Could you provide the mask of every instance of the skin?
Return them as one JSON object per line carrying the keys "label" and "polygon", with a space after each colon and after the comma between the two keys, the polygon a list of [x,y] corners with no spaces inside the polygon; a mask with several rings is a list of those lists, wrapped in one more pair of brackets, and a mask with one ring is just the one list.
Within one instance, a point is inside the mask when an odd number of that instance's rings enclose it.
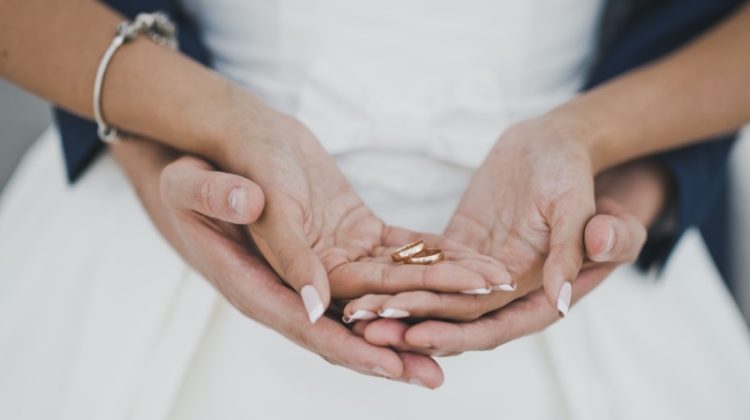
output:
{"label": "skin", "polygon": [[[593,214],[592,175],[631,159],[739,127],[750,118],[750,96],[744,88],[746,75],[750,73],[750,55],[744,47],[750,40],[750,7],[746,6],[725,22],[674,55],[623,76],[564,105],[536,121],[525,123],[511,129],[477,174],[447,234],[473,246],[478,239],[466,236],[490,236],[492,244],[487,249],[508,266],[512,264],[511,257],[521,255],[521,261],[508,269],[520,276],[537,266],[545,253],[544,283],[549,302],[554,305],[562,284],[573,279],[582,262],[580,234],[587,218]],[[251,232],[271,265],[296,289],[312,284],[325,305],[330,297],[325,278],[326,265],[312,256],[349,261],[390,243],[376,240],[377,224],[346,191],[341,195],[335,186],[343,185],[316,141],[310,141],[298,122],[267,107],[256,96],[177,52],[169,51],[141,37],[114,56],[104,83],[103,108],[109,123],[179,149],[209,158],[221,168],[253,180],[266,192],[268,212]],[[88,118],[93,112],[90,103],[96,66],[121,16],[91,0],[67,0],[50,3],[43,0],[0,0],[1,9],[15,11],[0,16],[0,75],[61,106]],[[330,226],[349,225],[359,216],[374,226],[355,233],[364,235],[362,242],[349,249],[338,247]],[[488,196],[482,188],[489,185],[488,174],[528,174],[522,183],[493,185]],[[566,167],[565,179],[558,183],[551,168]],[[512,148],[502,143],[519,144],[521,138],[528,138],[531,146]],[[535,193],[521,202],[510,201],[526,190]],[[326,190],[320,180],[331,181],[335,188]],[[574,158],[572,162],[554,161],[557,156]],[[473,225],[474,234],[457,232]],[[708,97],[722,97],[718,103],[702,100]],[[282,213],[290,202],[296,210]],[[527,241],[515,239],[530,232]],[[587,196],[586,200],[573,205],[574,200]],[[496,208],[511,202],[513,208]],[[381,275],[390,273],[380,265]],[[361,274],[370,279],[378,274]]]}
{"label": "skin", "polygon": [[[278,276],[261,257],[249,249],[249,239],[242,225],[251,223],[261,216],[264,204],[263,192],[256,184],[239,176],[215,171],[206,161],[191,157],[181,157],[175,152],[151,142],[132,140],[112,147],[112,152],[122,167],[155,225],[178,253],[199,272],[234,306],[245,315],[275,330],[299,345],[319,355],[328,362],[365,374],[436,388],[443,383],[443,373],[437,363],[429,357],[408,352],[399,352],[369,343],[336,320],[324,317],[312,327],[308,326],[305,309],[296,295]],[[245,190],[244,202],[239,211],[229,205],[231,190]]]}
{"label": "skin", "polygon": [[[750,7],[746,6],[725,22],[675,54],[599,87],[531,122],[522,123],[506,133],[475,176],[447,233],[458,255],[472,267],[481,264],[495,265],[495,276],[487,269],[471,269],[488,283],[497,282],[501,268],[481,257],[464,258],[482,248],[507,266],[521,290],[533,291],[533,273],[541,270],[548,308],[553,311],[562,282],[574,280],[583,262],[584,228],[598,207],[593,194],[593,177],[623,162],[658,151],[676,147],[737,128],[750,119],[750,96],[746,88],[746,75],[750,73]],[[104,85],[103,110],[109,123],[180,150],[206,157],[220,168],[254,181],[265,194],[265,210],[251,228],[251,236],[277,273],[297,290],[311,284],[326,305],[336,282],[323,276],[334,269],[364,284],[389,284],[395,270],[385,268],[387,250],[395,245],[391,238],[411,235],[384,227],[362,207],[316,140],[298,122],[265,106],[256,96],[178,53],[166,50],[141,37],[120,50],[111,63]],[[88,0],[0,0],[0,10],[14,10],[0,15],[0,75],[55,104],[85,117],[92,117],[91,99],[95,69],[121,17],[99,3]],[[463,279],[457,272],[436,274],[425,267],[414,277],[420,288],[442,283],[447,277]],[[573,291],[574,300],[586,287],[579,277]],[[465,271],[467,266],[440,264]],[[363,265],[346,272],[348,264]],[[511,183],[514,174],[525,174]]]}
{"label": "skin", "polygon": [[[407,293],[395,296],[378,296],[384,300],[379,305],[404,307],[421,317],[458,319],[463,322],[446,322],[433,319],[410,325],[400,320],[390,319],[363,322],[357,327],[364,330],[364,336],[369,342],[402,350],[439,356],[456,355],[466,351],[493,349],[509,341],[541,330],[559,319],[556,309],[550,306],[541,287],[541,274],[536,272],[536,289],[529,293],[518,291],[507,294],[498,292],[485,296],[470,297],[429,293],[414,298]],[[575,281],[572,302],[576,302],[604,280],[617,266],[635,261],[646,238],[646,227],[657,217],[668,195],[670,180],[658,164],[646,161],[625,165],[600,175],[596,181],[597,213],[586,225],[584,235],[584,247],[587,260]],[[352,301],[344,312],[363,308]]]}
{"label": "skin", "polygon": [[[540,272],[548,303],[553,308],[565,307],[562,291],[565,283],[574,284],[584,261],[583,232],[587,222],[596,213],[593,178],[606,170],[638,157],[679,146],[739,128],[750,120],[750,91],[745,87],[750,68],[750,55],[746,47],[750,41],[750,6],[745,6],[713,30],[677,52],[592,90],[536,119],[516,124],[503,134],[473,178],[446,232],[446,236],[501,261],[518,285],[521,294],[535,290],[536,273]],[[459,309],[441,315],[449,317]]]}
{"label": "skin", "polygon": [[[102,108],[109,123],[178,149],[208,157],[222,167],[253,180],[265,192],[266,210],[249,229],[258,248],[276,272],[299,293],[306,285],[314,289],[311,305],[320,302],[325,309],[332,297],[356,296],[373,291],[390,292],[419,288],[458,292],[482,287],[496,278],[477,273],[476,266],[487,274],[500,265],[455,243],[441,239],[439,244],[447,250],[448,263],[438,267],[412,266],[393,266],[386,257],[390,249],[402,245],[398,240],[408,233],[386,225],[366,208],[312,133],[297,120],[267,107],[251,93],[179,53],[156,45],[142,36],[120,49],[111,62],[104,82]],[[16,11],[0,18],[0,75],[61,106],[85,117],[92,117],[91,99],[96,67],[121,17],[99,3],[84,0],[46,1],[2,1],[2,9]],[[310,306],[310,321],[315,322],[320,313]],[[40,29],[29,34],[25,29],[30,26]],[[61,77],[68,83],[58,83]]]}
{"label": "skin", "polygon": [[[301,304],[264,261],[248,249],[248,237],[238,224],[249,224],[261,214],[264,202],[263,193],[257,185],[242,177],[215,171],[207,162],[191,157],[176,158],[176,153],[147,141],[130,141],[113,147],[114,156],[120,162],[154,223],[179,254],[200,272],[242,313],[270,327],[330,362],[363,373],[434,388],[439,387],[445,378],[436,361],[418,353],[446,355],[473,349],[493,347],[511,339],[539,330],[556,319],[543,303],[542,292],[533,293],[499,311],[474,323],[425,322],[416,325],[410,333],[405,324],[393,319],[357,323],[349,330],[334,319],[324,318],[311,329],[301,328],[305,314]],[[578,279],[587,287],[578,289],[577,294],[585,293],[597,284],[621,261],[632,261],[640,249],[646,234],[641,221],[652,220],[663,202],[666,178],[656,165],[647,163],[627,166],[600,176],[597,181],[600,212],[586,227],[587,255],[603,264],[589,266]],[[246,189],[245,202],[240,212],[228,205],[231,191],[238,188]],[[615,241],[607,250],[609,226],[614,227]],[[407,332],[419,345],[406,341]],[[620,202],[630,204],[627,214]]]}

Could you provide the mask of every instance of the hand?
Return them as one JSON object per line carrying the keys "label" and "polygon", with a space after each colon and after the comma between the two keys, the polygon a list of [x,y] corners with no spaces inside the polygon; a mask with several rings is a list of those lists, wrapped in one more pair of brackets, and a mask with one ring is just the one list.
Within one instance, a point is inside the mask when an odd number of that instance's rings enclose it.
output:
{"label": "hand", "polygon": [[111,148],[124,168],[152,219],[165,237],[186,261],[200,272],[242,313],[272,328],[298,344],[318,354],[329,362],[366,374],[422,384],[430,388],[436,388],[442,383],[443,375],[439,366],[429,357],[408,353],[400,353],[367,343],[360,337],[334,320],[323,318],[311,328],[307,323],[305,310],[295,295],[260,258],[248,251],[246,233],[238,224],[253,223],[261,213],[265,199],[259,187],[246,179],[233,175],[213,171],[207,163],[195,158],[184,157],[168,165],[175,157],[166,149],[144,141],[129,140]]}
{"label": "hand", "polygon": [[464,320],[476,318],[488,310],[495,309],[538,289],[542,283],[552,307],[556,307],[561,316],[567,312],[570,302],[571,285],[580,270],[583,259],[583,229],[595,210],[593,176],[587,147],[578,139],[579,133],[550,120],[540,119],[516,125],[508,130],[499,140],[473,178],[446,230],[446,236],[503,263],[515,283],[486,297],[443,296],[423,291],[402,294],[392,301],[383,296],[368,297],[365,307],[379,306],[407,311],[414,316],[434,317]]}
{"label": "hand", "polygon": [[[662,208],[668,193],[669,181],[661,167],[651,162],[639,162],[605,172],[597,178],[597,214],[587,223],[584,236],[585,250],[588,261],[577,278],[572,298],[574,303],[604,280],[609,273],[622,263],[633,261],[639,253],[645,238],[645,225],[651,224]],[[555,309],[549,306],[542,291],[537,290],[498,310],[493,311],[473,322],[452,323],[436,321],[426,321],[412,326],[393,320],[378,320],[364,327],[366,339],[373,344],[386,345],[404,351],[414,351],[436,355],[449,355],[471,350],[484,350],[494,348],[508,341],[539,331],[558,319]],[[465,317],[470,320],[491,306],[490,296],[479,296],[480,305],[488,307],[474,311],[474,315]],[[470,312],[474,306],[461,302]]]}
{"label": "hand", "polygon": [[571,285],[580,270],[583,259],[583,237],[584,227],[595,211],[592,165],[587,146],[580,139],[585,134],[554,120],[542,118],[514,126],[501,137],[475,175],[446,231],[446,235],[482,253],[501,260],[518,284],[515,296],[507,296],[507,302],[539,288],[537,271],[542,270],[542,282],[551,306],[556,308],[562,317],[566,314],[569,306]]}
{"label": "hand", "polygon": [[[311,322],[315,322],[324,312],[331,298],[352,298],[371,293],[395,293],[408,290],[422,289],[449,292],[474,291],[510,279],[499,263],[457,243],[437,236],[421,235],[387,226],[366,207],[340,172],[334,161],[305,126],[291,117],[269,110],[262,130],[257,124],[237,130],[237,137],[247,139],[224,160],[233,161],[231,172],[248,175],[265,192],[266,204],[261,217],[249,227],[251,236],[260,251],[279,276],[301,294]],[[394,264],[390,258],[391,251],[417,237],[423,237],[430,246],[443,248],[445,262],[429,266]],[[376,314],[358,315],[372,317]]]}

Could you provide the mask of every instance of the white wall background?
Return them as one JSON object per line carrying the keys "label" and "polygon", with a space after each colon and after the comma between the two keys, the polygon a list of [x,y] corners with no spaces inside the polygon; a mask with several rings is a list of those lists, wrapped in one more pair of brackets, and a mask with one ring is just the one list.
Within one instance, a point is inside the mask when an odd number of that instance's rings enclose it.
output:
{"label": "white wall background", "polygon": [[45,103],[0,79],[0,192],[15,168],[22,154],[50,123],[51,115],[49,108]]}

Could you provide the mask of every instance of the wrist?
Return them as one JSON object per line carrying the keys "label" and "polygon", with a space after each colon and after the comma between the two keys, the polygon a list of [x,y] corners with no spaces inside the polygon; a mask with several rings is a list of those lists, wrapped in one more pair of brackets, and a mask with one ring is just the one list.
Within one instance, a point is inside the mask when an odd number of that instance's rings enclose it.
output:
{"label": "wrist", "polygon": [[154,184],[154,179],[156,179],[155,185],[158,185],[158,180],[162,168],[175,159],[177,155],[173,150],[142,138],[136,137],[130,137],[123,141],[109,146],[108,149],[111,154],[125,175],[136,190],[147,187],[150,184]]}
{"label": "wrist", "polygon": [[238,157],[246,154],[248,144],[265,137],[270,132],[272,123],[277,112],[266,105],[258,98],[246,89],[228,81],[223,94],[216,99],[214,105],[210,107],[210,114],[202,117],[205,136],[199,144],[198,154],[211,160],[218,166],[231,171],[237,171],[241,169],[238,165]]}
{"label": "wrist", "polygon": [[592,172],[596,175],[618,164],[616,160],[612,158],[612,154],[608,147],[608,140],[609,136],[606,130],[607,125],[597,121],[577,107],[573,102],[554,109],[542,117],[547,123],[555,126],[557,132],[565,133],[565,138],[569,141],[579,144],[588,152],[592,167]]}

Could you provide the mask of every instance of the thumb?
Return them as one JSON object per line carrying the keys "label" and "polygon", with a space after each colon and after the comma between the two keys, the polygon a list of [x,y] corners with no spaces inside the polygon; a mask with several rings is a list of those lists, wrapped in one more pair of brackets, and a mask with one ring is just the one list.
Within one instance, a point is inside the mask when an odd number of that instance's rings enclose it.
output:
{"label": "thumb", "polygon": [[586,225],[584,237],[586,256],[591,260],[597,262],[605,262],[622,263],[634,261],[638,256],[646,239],[646,228],[637,219],[620,208],[615,202],[600,200],[597,204],[597,214]]}
{"label": "thumb", "polygon": [[265,258],[283,280],[300,294],[310,322],[315,323],[324,313],[330,302],[330,291],[327,273],[319,256],[312,250],[305,237],[302,212],[298,204],[281,198],[276,200],[270,200],[263,217],[256,223],[250,226],[251,232],[257,246]]}
{"label": "thumb", "polygon": [[583,234],[586,223],[594,212],[593,193],[591,197],[591,211],[588,211],[585,200],[568,200],[556,206],[550,225],[550,245],[549,252],[543,268],[543,286],[549,303],[557,309],[559,316],[563,317],[567,315],[570,305],[572,294],[572,281],[576,279],[581,268],[584,256]]}
{"label": "thumb", "polygon": [[166,166],[161,174],[160,189],[162,200],[167,207],[182,211],[194,211],[208,217],[235,224],[249,224],[255,222],[262,212],[264,205],[264,194],[258,185],[243,177],[231,174],[214,171],[208,163],[195,157],[185,156]]}

